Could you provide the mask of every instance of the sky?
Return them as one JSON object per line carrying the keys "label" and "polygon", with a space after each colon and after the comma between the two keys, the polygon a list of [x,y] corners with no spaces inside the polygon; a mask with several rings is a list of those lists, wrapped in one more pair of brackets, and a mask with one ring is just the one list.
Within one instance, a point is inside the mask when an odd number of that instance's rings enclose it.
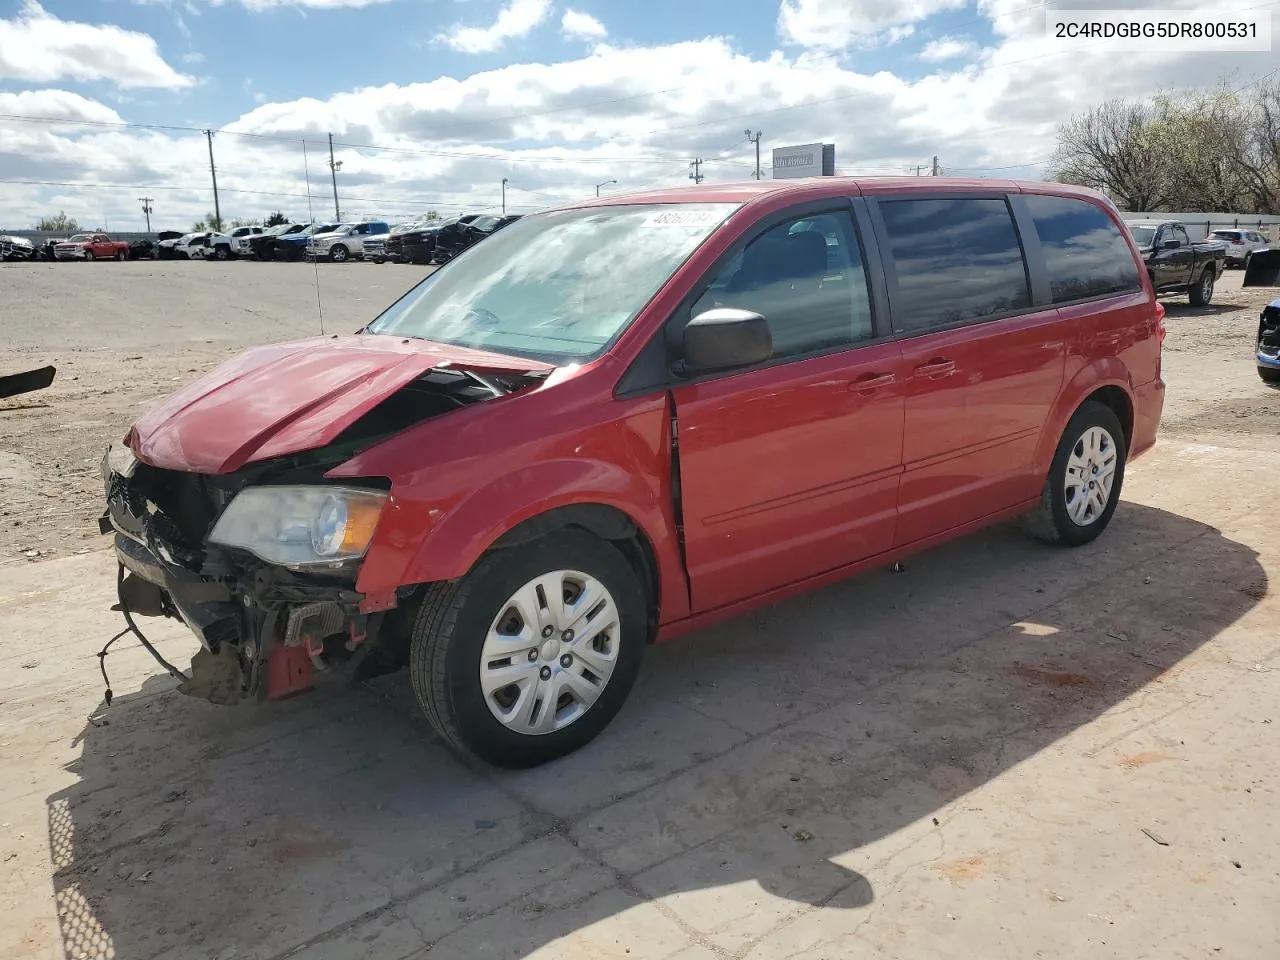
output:
{"label": "sky", "polygon": [[[937,157],[945,175],[1038,178],[1054,149],[1056,124],[1111,96],[1143,98],[1168,89],[1245,83],[1275,69],[1280,53],[1118,53],[1103,41],[1055,42],[1046,34],[1045,3],[1018,0],[394,0],[0,0],[0,228],[23,229],[61,209],[85,226],[143,230],[142,197],[152,197],[152,229],[183,229],[214,208],[206,130],[210,130],[223,218],[262,219],[275,210],[302,221],[333,216],[335,177],[342,217],[405,220],[422,214],[490,210],[525,212],[604,192],[689,184],[691,159],[709,181],[753,178],[757,130],[766,179],[773,147],[832,142],[839,174],[913,174]],[[1194,9],[1196,0],[1068,1],[1069,8]],[[1280,1],[1239,0],[1233,9],[1276,10]],[[329,135],[339,167],[330,177]]]}

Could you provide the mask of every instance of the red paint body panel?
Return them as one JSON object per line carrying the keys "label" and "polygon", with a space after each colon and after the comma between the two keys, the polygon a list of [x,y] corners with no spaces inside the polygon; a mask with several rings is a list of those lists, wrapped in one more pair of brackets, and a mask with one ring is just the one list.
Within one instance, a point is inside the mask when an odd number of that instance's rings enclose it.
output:
{"label": "red paint body panel", "polygon": [[390,337],[348,335],[267,346],[249,350],[174,394],[147,412],[132,428],[128,442],[140,459],[153,465],[208,474],[226,474],[250,462],[320,447],[333,441],[348,426],[401,387],[446,360],[483,370],[531,371],[551,369],[545,365],[461,349]]}
{"label": "red paint body panel", "polygon": [[[909,380],[904,441],[904,472],[900,494],[897,545],[904,545],[965,523],[1037,494],[1043,481],[1034,459],[1044,423],[1062,386],[1067,328],[1055,309],[916,337],[901,342]],[[950,364],[934,373],[928,364]]]}
{"label": "red paint body panel", "polygon": [[[886,343],[714,380],[675,390],[687,562],[695,612],[712,609],[773,588],[781,571],[799,580],[887,550],[893,543],[898,484],[902,466],[903,370],[899,345]],[[893,376],[896,381],[874,390],[855,389],[860,378]]]}
{"label": "red paint body panel", "polygon": [[[591,503],[616,508],[633,521],[652,549],[658,572],[660,639],[830,582],[1006,518],[1035,505],[1062,428],[1083,399],[1101,387],[1118,387],[1133,407],[1132,456],[1154,444],[1163,401],[1155,302],[1148,280],[1140,293],[919,336],[888,339],[838,352],[626,397],[615,396],[620,379],[717,259],[764,218],[805,201],[921,189],[918,179],[822,179],[721,184],[601,198],[578,206],[732,200],[743,204],[672,276],[607,353],[589,364],[555,370],[540,386],[428,420],[374,446],[330,471],[329,478],[387,477],[392,492],[356,581],[370,609],[386,609],[401,585],[461,578],[496,540],[521,522],[558,507]],[[130,445],[145,462],[174,469],[224,474],[254,460],[322,446],[388,395],[445,359],[484,370],[546,370],[538,364],[395,338],[358,335],[253,350],[176,394],[143,417],[130,433]],[[930,190],[1020,191],[1016,181],[930,179]],[[1103,203],[1092,190],[1055,186],[1050,192]],[[850,388],[859,377],[894,377],[866,393]],[[934,360],[950,361],[947,370],[916,371]]]}

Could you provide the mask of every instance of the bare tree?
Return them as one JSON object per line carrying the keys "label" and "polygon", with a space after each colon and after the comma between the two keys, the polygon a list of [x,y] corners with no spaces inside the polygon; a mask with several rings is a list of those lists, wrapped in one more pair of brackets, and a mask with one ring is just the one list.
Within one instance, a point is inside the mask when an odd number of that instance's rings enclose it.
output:
{"label": "bare tree", "polygon": [[1169,191],[1169,159],[1160,149],[1155,127],[1156,110],[1153,105],[1113,98],[1071,119],[1059,127],[1057,149],[1049,167],[1057,180],[1091,187],[1107,192],[1123,208],[1136,211],[1157,209],[1167,198]]}

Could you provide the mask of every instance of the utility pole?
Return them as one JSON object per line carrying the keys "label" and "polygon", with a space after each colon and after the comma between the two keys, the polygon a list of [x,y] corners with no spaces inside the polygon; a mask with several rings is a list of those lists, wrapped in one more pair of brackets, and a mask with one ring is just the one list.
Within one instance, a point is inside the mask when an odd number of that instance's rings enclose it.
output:
{"label": "utility pole", "polygon": [[595,189],[597,199],[600,195],[600,188],[607,185],[612,184],[617,184],[616,180],[610,179],[596,185]]}
{"label": "utility pole", "polygon": [[745,132],[747,141],[755,143],[755,154],[756,158],[755,179],[760,180],[761,176],[760,142],[762,134],[758,129],[753,135],[749,127]]}
{"label": "utility pole", "polygon": [[689,176],[695,183],[699,183],[705,178],[700,171],[701,166],[704,161],[700,158],[696,158],[689,164],[691,172]]}
{"label": "utility pole", "polygon": [[208,145],[210,168],[213,190],[213,196],[215,208],[215,218],[217,221],[217,229],[221,229],[221,221],[219,201],[213,150],[212,143],[213,131],[210,129],[205,129]]}
{"label": "utility pole", "polygon": [[917,163],[916,170],[916,176],[920,178],[922,171],[922,165]]}
{"label": "utility pole", "polygon": [[504,177],[501,182],[502,192],[502,215],[505,216],[506,204],[506,190],[508,179]]}
{"label": "utility pole", "polygon": [[153,198],[146,196],[138,198],[143,204],[142,209],[146,218],[146,232],[151,233],[150,222],[150,215],[153,210],[151,205]]}
{"label": "utility pole", "polygon": [[333,194],[335,209],[335,221],[341,222],[336,175],[337,171],[342,165],[342,161],[335,161],[333,149],[333,136],[330,132],[328,136],[329,150],[329,165],[331,169],[331,175]]}
{"label": "utility pole", "polygon": [[938,156],[934,155],[932,158],[932,173],[931,175],[935,177],[939,176],[939,163]]}

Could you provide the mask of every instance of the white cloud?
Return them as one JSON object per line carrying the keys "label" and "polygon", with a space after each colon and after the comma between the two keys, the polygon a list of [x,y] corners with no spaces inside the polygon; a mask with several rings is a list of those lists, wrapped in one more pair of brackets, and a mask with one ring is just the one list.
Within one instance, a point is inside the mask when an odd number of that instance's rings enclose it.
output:
{"label": "white cloud", "polygon": [[784,42],[810,48],[830,50],[841,50],[856,46],[870,46],[878,42],[893,43],[911,33],[902,29],[940,12],[966,7],[968,0],[782,0],[778,16],[778,31]]}
{"label": "white cloud", "polygon": [[181,59],[183,62],[191,64],[197,64],[205,61],[205,56],[201,53],[197,51],[191,51],[182,55]]}
{"label": "white cloud", "polygon": [[181,88],[193,86],[195,79],[174,70],[162,57],[152,36],[111,25],[97,25],[60,19],[49,13],[35,0],[26,0],[13,19],[0,19],[0,78],[37,83],[47,83],[67,79],[82,81],[108,81],[124,88],[160,87]]}
{"label": "white cloud", "polygon": [[561,20],[561,30],[563,35],[569,39],[586,40],[602,40],[607,37],[608,32],[604,25],[595,17],[585,12],[570,8],[565,11]]}
{"label": "white cloud", "polygon": [[[319,217],[332,210],[326,134],[333,132],[342,166],[337,179],[344,215],[396,217],[433,208],[443,213],[499,207],[502,178],[508,178],[508,209],[524,211],[594,194],[594,184],[617,179],[610,192],[659,184],[688,185],[688,160],[703,156],[709,181],[749,178],[754,168],[754,147],[741,141],[744,127],[763,130],[762,159],[767,166],[773,146],[820,141],[835,143],[837,170],[855,174],[902,174],[938,154],[944,170],[958,174],[1035,176],[1053,150],[1055,124],[1108,96],[1141,97],[1161,88],[1211,85],[1224,68],[1239,68],[1239,85],[1272,69],[1271,55],[1128,54],[1119,58],[1104,45],[1059,46],[1045,35],[1043,10],[1026,12],[1027,0],[982,0],[980,11],[999,15],[990,46],[910,80],[811,48],[750,57],[725,38],[709,38],[660,46],[593,44],[590,53],[557,63],[522,63],[419,83],[354,88],[285,102],[267,102],[226,123],[214,141],[222,212],[229,217],[264,215],[278,208],[290,216],[306,216],[309,208],[301,137],[308,137],[311,207]],[[5,178],[109,185],[90,188],[0,184],[0,212],[12,227],[59,209],[82,219],[143,225],[135,197],[155,196],[157,228],[184,228],[212,208],[204,135],[0,121],[0,167]],[[112,121],[111,107],[61,91],[31,91],[1,105],[0,112]],[[240,136],[236,132],[281,137],[288,143]]]}
{"label": "white cloud", "polygon": [[927,43],[919,55],[920,59],[931,62],[940,62],[973,55],[978,49],[977,45],[971,41],[966,39],[950,37],[944,37]]}
{"label": "white cloud", "polygon": [[[0,115],[28,117],[95,123],[120,123],[124,120],[115,110],[99,102],[70,91],[53,89],[0,92]],[[59,129],[77,129],[78,125],[64,124]]]}
{"label": "white cloud", "polygon": [[552,0],[509,0],[498,12],[493,24],[484,28],[457,24],[446,33],[440,35],[437,39],[453,49],[468,53],[489,53],[500,49],[507,40],[526,36],[548,19],[552,11]]}

